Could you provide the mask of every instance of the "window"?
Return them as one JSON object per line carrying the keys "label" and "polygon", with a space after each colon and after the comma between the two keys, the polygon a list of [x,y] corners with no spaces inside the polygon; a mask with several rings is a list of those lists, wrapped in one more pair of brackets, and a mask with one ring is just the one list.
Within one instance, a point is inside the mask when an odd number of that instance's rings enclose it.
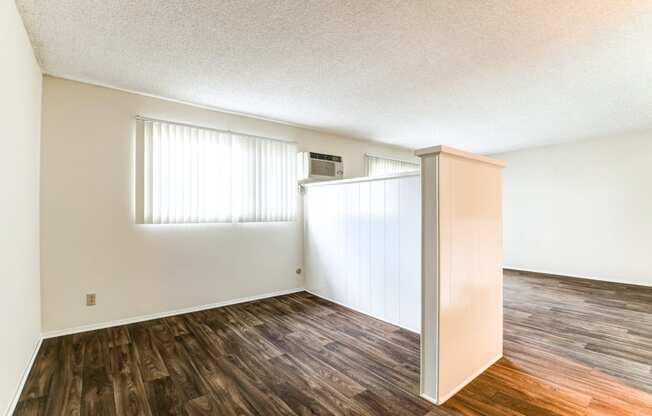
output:
{"label": "window", "polygon": [[383,157],[366,154],[366,168],[367,176],[379,176],[390,175],[404,172],[415,171],[419,171],[421,166],[417,163]]}
{"label": "window", "polygon": [[160,121],[139,118],[137,122],[137,165],[136,208],[137,222],[145,224],[294,221],[296,216],[296,145],[293,143],[235,133]]}

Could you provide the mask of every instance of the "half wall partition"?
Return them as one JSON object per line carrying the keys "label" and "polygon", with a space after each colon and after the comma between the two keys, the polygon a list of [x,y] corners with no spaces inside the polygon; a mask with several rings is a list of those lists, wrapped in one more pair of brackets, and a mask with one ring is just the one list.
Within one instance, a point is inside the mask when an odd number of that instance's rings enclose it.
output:
{"label": "half wall partition", "polygon": [[421,218],[420,181],[419,172],[382,177],[371,177],[305,184],[304,203],[305,231],[304,236],[305,288],[314,294],[380,319],[416,332],[420,331],[421,320],[420,265]]}
{"label": "half wall partition", "polygon": [[384,177],[351,179],[305,185],[304,207],[305,227],[304,240],[305,288],[312,293],[374,317],[419,333],[421,337],[421,397],[440,405],[502,357],[503,327],[502,296],[502,162],[443,146],[436,146],[415,152],[422,158],[421,174],[406,174]]}

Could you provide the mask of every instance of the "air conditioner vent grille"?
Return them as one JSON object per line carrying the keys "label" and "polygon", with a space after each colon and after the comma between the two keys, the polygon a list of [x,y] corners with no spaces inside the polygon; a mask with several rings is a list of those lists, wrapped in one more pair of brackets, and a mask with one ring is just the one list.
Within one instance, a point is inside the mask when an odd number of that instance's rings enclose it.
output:
{"label": "air conditioner vent grille", "polygon": [[333,162],[314,159],[311,159],[310,162],[311,166],[310,170],[313,175],[326,176],[336,176],[335,168],[335,164]]}

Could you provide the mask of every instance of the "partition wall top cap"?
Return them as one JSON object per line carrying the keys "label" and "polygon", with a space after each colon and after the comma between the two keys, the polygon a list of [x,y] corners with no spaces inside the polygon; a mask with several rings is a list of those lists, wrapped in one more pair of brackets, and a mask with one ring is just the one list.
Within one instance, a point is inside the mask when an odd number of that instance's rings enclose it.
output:
{"label": "partition wall top cap", "polygon": [[469,159],[502,167],[506,166],[505,162],[500,160],[464,151],[450,147],[441,145],[433,146],[416,150],[415,155],[424,158],[433,155],[442,154],[446,154],[462,158]]}

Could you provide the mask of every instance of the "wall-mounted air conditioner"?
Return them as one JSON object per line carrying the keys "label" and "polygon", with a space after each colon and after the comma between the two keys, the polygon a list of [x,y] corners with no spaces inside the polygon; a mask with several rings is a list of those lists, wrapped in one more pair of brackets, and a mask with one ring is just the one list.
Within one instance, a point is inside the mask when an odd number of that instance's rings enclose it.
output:
{"label": "wall-mounted air conditioner", "polygon": [[343,175],[343,165],[341,156],[337,156],[312,152],[299,152],[297,163],[297,179],[301,182],[342,179]]}

